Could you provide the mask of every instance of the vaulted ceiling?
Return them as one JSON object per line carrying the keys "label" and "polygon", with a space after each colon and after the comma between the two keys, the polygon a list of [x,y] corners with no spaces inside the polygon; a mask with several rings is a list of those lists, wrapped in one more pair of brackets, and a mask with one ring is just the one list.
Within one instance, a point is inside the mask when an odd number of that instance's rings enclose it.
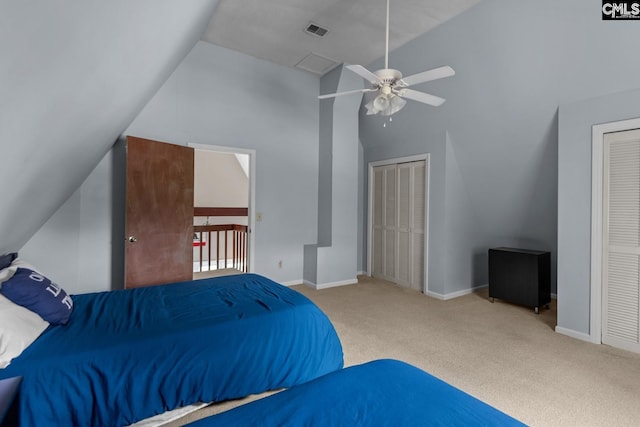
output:
{"label": "vaulted ceiling", "polygon": [[[341,62],[367,64],[384,55],[386,3],[382,0],[193,0],[184,3],[171,0],[136,0],[52,2],[45,0],[32,0],[21,2],[1,1],[0,36],[11,43],[3,43],[0,58],[0,157],[5,161],[0,169],[0,200],[4,201],[0,215],[0,253],[19,249],[78,187],[112,145],[200,39],[265,60],[321,75]],[[392,0],[390,49],[401,45],[475,4],[480,0]],[[303,31],[311,22],[328,30],[323,38]]]}
{"label": "vaulted ceiling", "polygon": [[198,41],[212,15],[216,0],[192,0],[185,2],[170,0],[114,0],[106,2],[92,0],[56,2],[46,0],[12,1],[1,0],[0,5],[0,99],[0,158],[2,162],[0,169],[0,201],[0,253],[18,250],[78,187]]}
{"label": "vaulted ceiling", "polygon": [[[385,51],[386,1],[382,0],[221,0],[202,38],[205,41],[279,64],[300,69],[321,75],[340,63],[358,64],[365,65],[383,56]],[[390,0],[390,51],[400,46],[478,3],[481,0]],[[312,34],[304,30],[311,24],[328,31],[322,36]]]}

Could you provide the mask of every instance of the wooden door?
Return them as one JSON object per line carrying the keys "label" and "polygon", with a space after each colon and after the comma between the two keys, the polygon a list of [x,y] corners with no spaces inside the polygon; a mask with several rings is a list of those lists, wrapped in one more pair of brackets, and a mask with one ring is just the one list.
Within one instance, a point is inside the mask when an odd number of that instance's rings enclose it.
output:
{"label": "wooden door", "polygon": [[192,148],[134,137],[127,137],[126,177],[125,264],[125,288],[132,288],[165,283],[191,280],[193,276],[193,199],[194,177],[194,152]]}

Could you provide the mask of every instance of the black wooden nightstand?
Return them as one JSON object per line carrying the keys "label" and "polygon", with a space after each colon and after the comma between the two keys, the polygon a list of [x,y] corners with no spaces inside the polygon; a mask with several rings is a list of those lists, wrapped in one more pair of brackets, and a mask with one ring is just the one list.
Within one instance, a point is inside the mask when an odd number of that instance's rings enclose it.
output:
{"label": "black wooden nightstand", "polygon": [[550,252],[524,249],[500,247],[489,249],[489,296],[492,300],[496,298],[525,306],[534,307],[535,313],[539,314],[539,307],[546,306],[550,303]]}

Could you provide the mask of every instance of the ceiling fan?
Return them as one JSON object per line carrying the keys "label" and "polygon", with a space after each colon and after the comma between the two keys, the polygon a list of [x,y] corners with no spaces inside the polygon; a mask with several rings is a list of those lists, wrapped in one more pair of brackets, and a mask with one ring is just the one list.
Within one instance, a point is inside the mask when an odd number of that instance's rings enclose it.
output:
{"label": "ceiling fan", "polygon": [[406,104],[405,98],[435,106],[441,106],[446,100],[433,95],[406,88],[413,85],[451,76],[455,74],[454,70],[448,66],[444,66],[404,77],[400,71],[388,68],[389,38],[389,0],[387,0],[386,22],[385,68],[372,72],[360,65],[349,65],[345,67],[372,83],[370,88],[320,95],[318,99],[323,99],[356,93],[371,92],[378,92],[377,96],[365,105],[368,115],[379,114],[385,116],[389,116],[401,110]]}

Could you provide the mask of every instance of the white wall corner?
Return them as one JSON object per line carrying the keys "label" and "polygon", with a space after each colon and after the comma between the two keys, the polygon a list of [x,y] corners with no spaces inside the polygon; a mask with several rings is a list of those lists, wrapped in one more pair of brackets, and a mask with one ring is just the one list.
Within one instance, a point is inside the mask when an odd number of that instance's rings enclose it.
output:
{"label": "white wall corner", "polygon": [[318,284],[305,280],[304,279],[303,284],[312,288],[316,290],[319,290],[348,285],[357,284],[359,279],[355,278],[346,280],[327,283]]}
{"label": "white wall corner", "polygon": [[303,285],[304,285],[313,289],[317,290],[317,285],[314,283],[308,280],[304,280],[302,281]]}
{"label": "white wall corner", "polygon": [[301,279],[297,280],[295,280],[283,282],[277,282],[284,286],[289,287],[302,284],[305,282]]}
{"label": "white wall corner", "polygon": [[442,294],[431,291],[427,291],[426,294],[427,295],[443,301],[449,300],[480,291],[481,290],[489,286],[486,284],[471,288],[445,294]]}
{"label": "white wall corner", "polygon": [[577,339],[588,342],[596,344],[602,344],[598,340],[594,339],[591,335],[581,332],[562,327],[556,325],[555,332],[564,335]]}

